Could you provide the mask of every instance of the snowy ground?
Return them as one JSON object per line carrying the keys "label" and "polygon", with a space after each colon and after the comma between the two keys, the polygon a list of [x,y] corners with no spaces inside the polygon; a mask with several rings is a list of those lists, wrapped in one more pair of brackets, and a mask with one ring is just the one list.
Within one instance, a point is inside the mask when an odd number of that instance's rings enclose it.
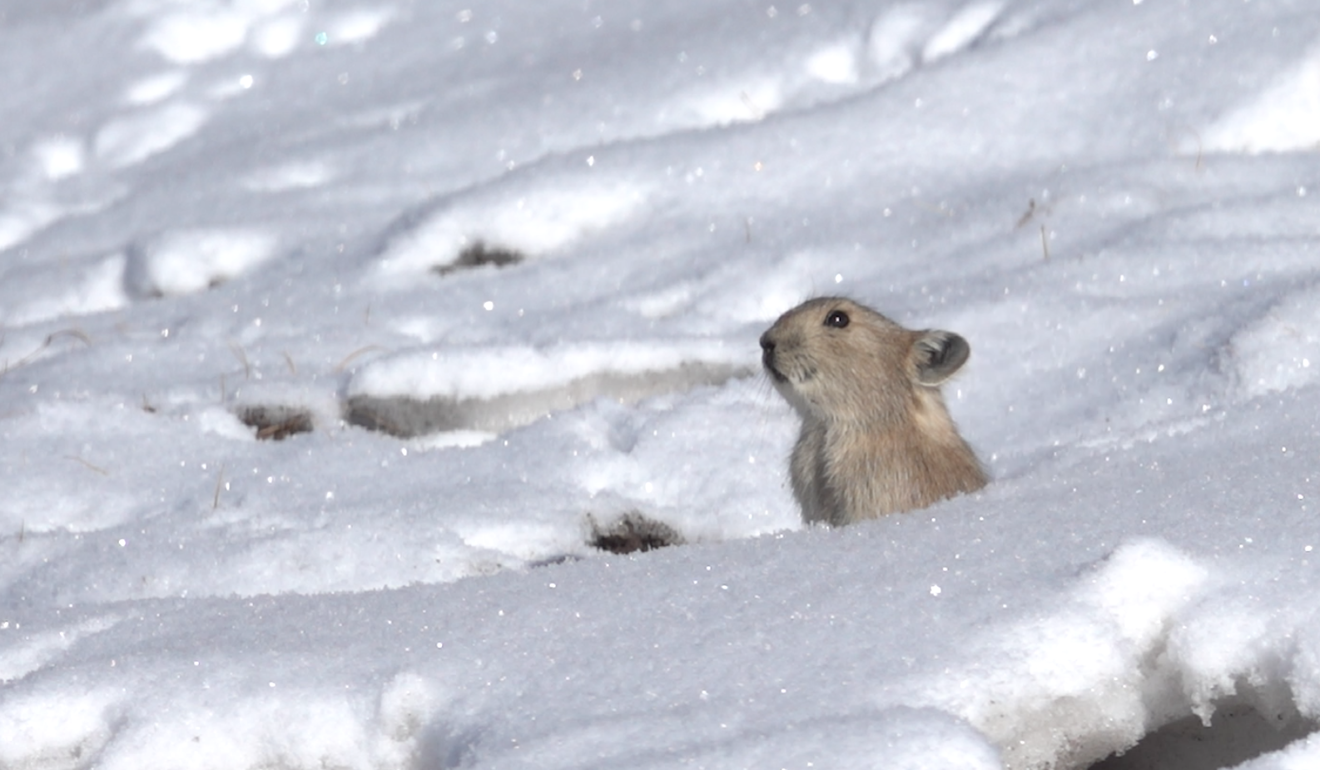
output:
{"label": "snowy ground", "polygon": [[[379,0],[16,0],[0,9],[0,653],[0,767],[17,768],[1082,768],[1148,740],[1102,768],[1313,768],[1320,760],[1320,555],[1320,17],[1306,0],[878,0],[777,6],[736,0],[478,0],[457,4]],[[954,329],[972,342],[972,362],[946,392],[957,421],[996,479],[982,493],[844,530],[803,530],[785,480],[796,418],[757,371],[757,336],[785,308],[821,293],[850,294],[909,326]],[[648,553],[609,555],[590,541],[639,515],[684,542]]]}

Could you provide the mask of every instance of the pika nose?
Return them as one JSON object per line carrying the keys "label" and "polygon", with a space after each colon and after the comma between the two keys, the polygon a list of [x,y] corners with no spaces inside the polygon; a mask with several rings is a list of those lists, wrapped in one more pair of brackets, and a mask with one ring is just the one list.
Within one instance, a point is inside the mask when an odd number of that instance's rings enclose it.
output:
{"label": "pika nose", "polygon": [[763,364],[768,367],[772,366],[774,358],[775,342],[766,335],[761,336],[759,342],[763,352],[762,357]]}

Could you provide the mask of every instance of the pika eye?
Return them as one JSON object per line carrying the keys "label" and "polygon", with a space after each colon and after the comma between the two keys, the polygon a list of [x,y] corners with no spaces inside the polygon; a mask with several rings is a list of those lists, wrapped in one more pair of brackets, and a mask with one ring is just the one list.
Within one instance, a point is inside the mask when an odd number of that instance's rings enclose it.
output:
{"label": "pika eye", "polygon": [[847,327],[850,322],[848,314],[843,311],[835,310],[829,314],[825,320],[825,325],[840,329]]}

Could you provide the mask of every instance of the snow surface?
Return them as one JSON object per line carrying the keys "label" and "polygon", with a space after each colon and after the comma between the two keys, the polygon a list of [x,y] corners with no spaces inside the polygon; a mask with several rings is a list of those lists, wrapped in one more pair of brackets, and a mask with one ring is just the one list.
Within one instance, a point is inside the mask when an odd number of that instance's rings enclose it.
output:
{"label": "snow surface", "polygon": [[[7,768],[1081,768],[1320,767],[1320,658],[1320,521],[1320,15],[1304,0],[925,0],[793,4],[668,0],[423,3],[404,0],[18,0],[0,11],[0,766]],[[826,292],[852,295],[913,328],[951,328],[971,341],[973,359],[945,396],[995,479],[983,492],[842,530],[803,529],[785,480],[796,418],[755,369],[758,334],[785,308]],[[593,531],[637,515],[674,529],[686,544],[622,557],[592,548]],[[348,418],[355,397],[417,422],[400,438]],[[476,243],[522,257],[506,266],[463,263]]]}

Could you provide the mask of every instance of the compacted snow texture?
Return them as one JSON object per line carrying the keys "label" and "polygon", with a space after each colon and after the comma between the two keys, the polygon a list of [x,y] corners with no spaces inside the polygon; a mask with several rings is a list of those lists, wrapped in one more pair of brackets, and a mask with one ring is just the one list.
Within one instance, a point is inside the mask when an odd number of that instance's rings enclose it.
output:
{"label": "compacted snow texture", "polygon": [[[783,5],[735,0],[413,2],[408,0],[18,0],[0,9],[0,766],[7,768],[1014,768],[1310,768],[1320,765],[1320,554],[1320,14],[1303,0],[853,0]],[[944,391],[955,417],[995,479],[983,492],[842,530],[802,527],[785,475],[797,418],[758,372],[757,337],[778,314],[809,296],[849,295],[914,328],[950,328],[971,341],[972,362]],[[621,555],[598,550],[599,534],[640,523],[673,534],[674,547]]]}

